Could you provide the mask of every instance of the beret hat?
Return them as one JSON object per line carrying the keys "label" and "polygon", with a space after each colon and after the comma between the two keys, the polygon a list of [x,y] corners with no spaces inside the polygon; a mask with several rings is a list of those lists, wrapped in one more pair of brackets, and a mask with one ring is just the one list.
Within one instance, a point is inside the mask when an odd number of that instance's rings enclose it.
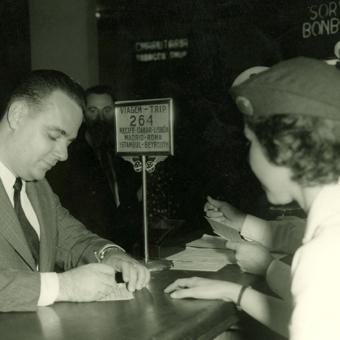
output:
{"label": "beret hat", "polygon": [[305,115],[340,120],[340,70],[333,66],[329,65],[323,61],[304,57],[299,57],[283,61],[273,66],[269,69],[255,75],[238,85],[231,88],[230,92],[237,106],[242,113],[250,115],[265,115],[292,114]]}

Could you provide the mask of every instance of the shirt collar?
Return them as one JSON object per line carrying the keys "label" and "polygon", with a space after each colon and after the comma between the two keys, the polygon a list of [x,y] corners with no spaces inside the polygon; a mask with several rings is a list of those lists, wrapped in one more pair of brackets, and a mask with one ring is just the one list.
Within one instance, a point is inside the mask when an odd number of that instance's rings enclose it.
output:
{"label": "shirt collar", "polygon": [[[4,186],[5,190],[11,201],[13,204],[13,198],[14,190],[13,186],[15,182],[16,178],[12,172],[0,161],[0,177]],[[21,192],[26,192],[26,182],[22,179],[23,184],[23,188]]]}

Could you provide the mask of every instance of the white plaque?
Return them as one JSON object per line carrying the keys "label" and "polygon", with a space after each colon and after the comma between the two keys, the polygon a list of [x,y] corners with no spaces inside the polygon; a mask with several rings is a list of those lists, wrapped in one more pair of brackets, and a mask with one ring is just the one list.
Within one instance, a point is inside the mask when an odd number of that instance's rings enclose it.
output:
{"label": "white plaque", "polygon": [[116,153],[123,155],[133,154],[136,155],[173,155],[173,103],[171,98],[163,99],[138,100],[134,101],[121,101],[115,102],[116,139]]}

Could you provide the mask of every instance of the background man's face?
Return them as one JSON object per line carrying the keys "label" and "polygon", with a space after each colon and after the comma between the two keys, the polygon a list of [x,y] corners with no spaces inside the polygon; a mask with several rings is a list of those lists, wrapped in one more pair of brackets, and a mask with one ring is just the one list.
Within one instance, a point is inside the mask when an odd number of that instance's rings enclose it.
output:
{"label": "background man's face", "polygon": [[90,94],[87,98],[87,105],[85,111],[85,119],[88,131],[96,143],[101,144],[106,143],[110,141],[114,141],[114,104],[112,98],[109,94]]}
{"label": "background man's face", "polygon": [[112,99],[110,95],[106,94],[90,94],[87,98],[87,104],[85,112],[85,117],[86,123],[90,124],[97,121],[111,122],[114,121],[114,104]]}

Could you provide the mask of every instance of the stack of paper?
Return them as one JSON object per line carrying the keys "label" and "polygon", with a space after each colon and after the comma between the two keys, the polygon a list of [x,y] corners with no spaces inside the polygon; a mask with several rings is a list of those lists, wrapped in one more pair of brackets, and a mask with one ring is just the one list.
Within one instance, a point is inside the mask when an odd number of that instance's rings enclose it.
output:
{"label": "stack of paper", "polygon": [[201,248],[187,247],[185,250],[169,257],[167,259],[173,261],[173,267],[170,268],[173,270],[184,270],[207,271],[217,271],[226,265],[233,262],[230,261],[234,259],[233,251],[229,250],[224,247],[224,249],[205,248]]}
{"label": "stack of paper", "polygon": [[206,217],[207,220],[210,224],[216,234],[222,237],[226,240],[239,243],[247,243],[247,241],[241,237],[239,232],[236,230],[228,226]]}
{"label": "stack of paper", "polygon": [[217,271],[226,265],[235,262],[234,251],[226,248],[226,242],[229,241],[241,243],[248,243],[240,235],[240,233],[234,229],[228,226],[215,221],[215,220],[208,218],[207,219],[214,231],[218,236],[204,235],[199,239],[189,243],[186,246],[186,250],[166,258],[174,263],[171,269],[176,270],[214,271]]}
{"label": "stack of paper", "polygon": [[205,248],[222,249],[226,249],[226,240],[223,238],[219,236],[215,236],[204,234],[201,238],[186,244],[186,247]]}

